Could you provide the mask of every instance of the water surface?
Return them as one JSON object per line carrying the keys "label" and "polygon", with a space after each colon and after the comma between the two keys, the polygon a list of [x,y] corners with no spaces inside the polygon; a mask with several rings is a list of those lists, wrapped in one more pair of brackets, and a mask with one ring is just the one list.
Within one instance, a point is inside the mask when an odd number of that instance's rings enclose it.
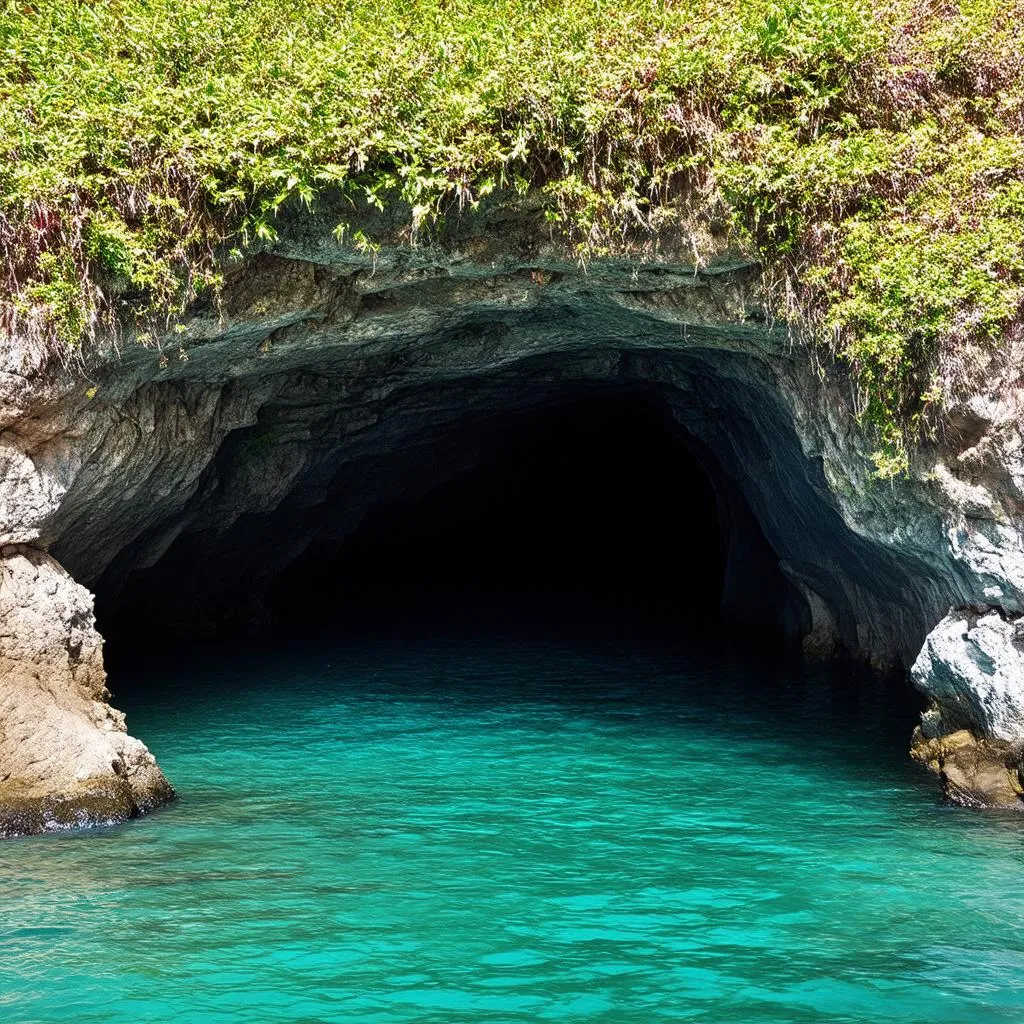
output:
{"label": "water surface", "polygon": [[975,1024],[1024,1020],[1024,818],[944,809],[934,786],[905,756],[912,707],[885,688],[843,677],[611,640],[426,634],[156,669],[112,679],[133,731],[146,739],[183,796],[177,804],[126,827],[0,844],[0,1020],[130,1024],[138,1022],[526,1022],[902,1022]]}

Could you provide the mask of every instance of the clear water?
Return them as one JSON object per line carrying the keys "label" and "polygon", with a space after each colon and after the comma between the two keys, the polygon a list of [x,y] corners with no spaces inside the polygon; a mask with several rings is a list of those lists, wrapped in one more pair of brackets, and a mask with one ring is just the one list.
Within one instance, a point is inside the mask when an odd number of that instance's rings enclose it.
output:
{"label": "clear water", "polygon": [[449,636],[443,639],[401,638],[145,674],[145,689],[115,678],[134,731],[145,737],[180,790],[179,803],[123,828],[0,844],[0,1021],[122,1024],[142,1022],[525,1022],[905,1022],[974,1024],[1024,1020],[1024,818],[943,809],[932,784],[905,757],[911,710],[883,688],[852,689],[847,679],[623,644]]}

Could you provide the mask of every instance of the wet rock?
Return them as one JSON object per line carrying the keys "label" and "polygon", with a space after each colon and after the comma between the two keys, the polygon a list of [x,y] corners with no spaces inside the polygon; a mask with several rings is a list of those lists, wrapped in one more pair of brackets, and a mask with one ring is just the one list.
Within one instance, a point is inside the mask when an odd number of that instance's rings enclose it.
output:
{"label": "wet rock", "polygon": [[911,751],[913,757],[940,777],[947,800],[962,806],[976,808],[1024,808],[1021,799],[1024,794],[1020,771],[1024,750],[1024,744],[982,739],[965,728],[940,737],[927,738],[919,726],[913,737]]}
{"label": "wet rock", "polygon": [[912,755],[940,775],[948,799],[967,806],[1017,806],[1021,788],[1018,772],[1024,747],[1024,654],[1020,642],[1022,620],[1011,620],[996,610],[961,609],[951,611],[929,635],[910,672],[915,685],[932,701],[914,738]]}

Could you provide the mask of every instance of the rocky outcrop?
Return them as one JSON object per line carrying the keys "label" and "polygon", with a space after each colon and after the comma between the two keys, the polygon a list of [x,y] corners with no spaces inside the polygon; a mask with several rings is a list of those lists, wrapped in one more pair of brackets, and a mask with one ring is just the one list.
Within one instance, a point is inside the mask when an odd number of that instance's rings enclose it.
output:
{"label": "rocky outcrop", "polygon": [[969,806],[1021,806],[1022,785],[1020,771],[1024,757],[1024,619],[1009,619],[995,610],[952,610],[931,632],[912,668],[912,680],[932,701],[913,740],[912,754],[941,776],[946,794],[955,801]]}
{"label": "rocky outcrop", "polygon": [[967,729],[928,739],[919,726],[912,737],[911,756],[940,777],[946,799],[965,807],[1020,809],[1024,788],[1020,771],[1024,744],[982,739]]}
{"label": "rocky outcrop", "polygon": [[[334,240],[328,213],[284,225],[278,246],[231,271],[219,306],[198,309],[156,350],[122,339],[120,351],[97,351],[76,371],[56,376],[10,339],[0,349],[0,534],[9,574],[0,648],[5,713],[0,773],[8,778],[0,806],[14,807],[21,796],[84,808],[77,795],[106,778],[113,818],[138,813],[170,792],[140,744],[129,740],[105,702],[99,650],[81,583],[115,600],[130,581],[150,576],[161,622],[202,623],[227,613],[256,614],[264,588],[304,552],[348,537],[375,501],[432,487],[486,457],[486,425],[499,415],[526,412],[596,389],[642,392],[665,406],[714,483],[728,544],[724,605],[740,617],[770,616],[813,656],[853,655],[881,666],[909,666],[950,607],[986,607],[1006,626],[1024,611],[1024,445],[1020,427],[1024,393],[993,368],[993,392],[958,406],[945,439],[919,452],[909,478],[884,483],[874,476],[870,441],[857,425],[855,394],[840,371],[816,363],[800,339],[766,320],[758,271],[724,247],[710,265],[696,269],[682,254],[575,266],[530,217],[505,210],[459,221],[433,246],[386,245],[378,252],[355,252]],[[961,763],[961,730],[990,745],[1017,743],[1014,667],[1000,632],[991,693],[961,670],[974,649],[993,651],[984,616],[964,631],[942,626],[930,638],[913,677],[934,701],[921,733],[931,764]],[[754,600],[769,571],[783,580],[770,602]],[[973,700],[988,719],[962,716]],[[986,732],[981,722],[1007,722],[1003,732]],[[947,788],[966,801],[969,785]],[[25,832],[46,823],[42,809]]]}
{"label": "rocky outcrop", "polygon": [[124,717],[108,705],[102,657],[102,641],[94,626],[92,596],[45,553],[28,547],[8,546],[0,550],[0,832],[1,837],[123,821],[158,806],[174,794],[145,745],[126,734]]}

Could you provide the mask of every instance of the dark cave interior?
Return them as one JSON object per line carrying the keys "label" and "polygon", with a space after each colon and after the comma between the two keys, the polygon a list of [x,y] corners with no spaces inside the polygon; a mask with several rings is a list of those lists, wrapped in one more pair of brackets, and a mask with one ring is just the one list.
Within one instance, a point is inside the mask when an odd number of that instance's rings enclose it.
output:
{"label": "dark cave interior", "polygon": [[353,612],[363,605],[378,615],[394,600],[431,601],[464,595],[467,601],[510,599],[518,604],[600,600],[641,607],[651,601],[686,607],[718,604],[724,567],[724,550],[714,490],[706,474],[671,427],[665,409],[634,399],[576,401],[481,424],[488,452],[485,461],[424,494],[381,502],[350,537],[325,549],[315,546],[271,589],[271,603],[278,615],[288,616],[291,593],[310,584],[328,609],[330,593]]}
{"label": "dark cave interior", "polygon": [[677,425],[669,404],[655,391],[605,389],[474,417],[452,425],[453,436],[472,431],[474,457],[429,486],[403,484],[399,473],[388,496],[370,502],[359,526],[341,538],[320,534],[282,571],[262,580],[255,571],[242,587],[222,585],[217,559],[238,559],[241,524],[234,526],[232,544],[220,547],[211,532],[183,533],[153,567],[132,572],[113,589],[102,580],[96,588],[98,622],[108,642],[108,659],[152,648],[155,635],[170,650],[206,643],[266,642],[316,630],[366,630],[403,617],[442,619],[469,614],[508,620],[524,616],[568,623],[658,623],[695,632],[740,620],[746,634],[781,634],[800,615],[799,600],[779,570],[776,558],[734,485],[718,473],[706,452]]}

